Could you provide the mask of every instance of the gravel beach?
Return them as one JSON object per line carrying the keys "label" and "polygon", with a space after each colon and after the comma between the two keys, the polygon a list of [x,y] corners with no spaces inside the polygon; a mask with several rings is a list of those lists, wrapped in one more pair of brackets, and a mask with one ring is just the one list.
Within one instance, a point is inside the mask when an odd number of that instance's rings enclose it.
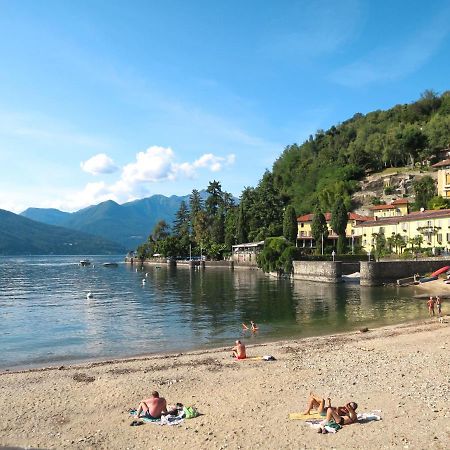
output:
{"label": "gravel beach", "polygon": [[[360,332],[248,346],[248,356],[274,355],[277,361],[248,360],[236,361],[229,356],[229,348],[88,364],[0,373],[0,446],[83,449],[90,448],[113,449],[179,449],[183,448],[210,449],[334,448],[343,449],[407,448],[414,449],[446,449],[450,440],[450,412],[449,408],[450,378],[450,339],[449,317],[442,324],[434,319]],[[356,400],[360,411],[380,411],[381,421],[346,426],[336,434],[321,435],[301,421],[288,419],[289,413],[303,411],[310,391],[332,398],[337,405]],[[139,400],[147,397],[154,388],[171,404],[180,403],[196,406],[202,415],[176,426],[161,426],[154,424],[132,427],[128,410],[137,406]]]}

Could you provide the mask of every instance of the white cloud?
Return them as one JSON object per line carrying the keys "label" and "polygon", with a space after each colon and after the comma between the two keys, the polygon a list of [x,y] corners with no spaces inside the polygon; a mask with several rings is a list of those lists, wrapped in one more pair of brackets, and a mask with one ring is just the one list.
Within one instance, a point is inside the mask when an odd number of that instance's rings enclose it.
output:
{"label": "white cloud", "polygon": [[156,146],[152,146],[144,152],[139,152],[136,156],[136,162],[125,165],[122,172],[122,180],[127,183],[152,182],[174,179],[176,172],[176,167],[174,163],[175,156],[171,148],[167,148]]}
{"label": "white cloud", "polygon": [[231,154],[226,157],[222,157],[216,156],[211,153],[203,155],[192,164],[192,168],[208,168],[213,172],[217,172],[221,170],[224,165],[232,165],[235,161],[235,155]]}
{"label": "white cloud", "polygon": [[81,166],[82,170],[93,175],[108,174],[118,171],[118,167],[114,164],[113,160],[104,153],[100,153],[92,157],[85,162],[81,162],[80,166]]}
{"label": "white cloud", "polygon": [[[173,181],[182,177],[194,178],[200,170],[204,169],[217,172],[234,163],[236,159],[235,155],[218,156],[211,153],[204,154],[192,162],[176,162],[176,155],[170,147],[153,146],[144,151],[137,153],[135,161],[125,165],[122,169],[121,176],[116,182],[109,184],[103,181],[87,184],[83,190],[66,196],[65,200],[52,204],[52,207],[72,211],[108,200],[112,200],[121,203],[145,197],[151,193],[150,184],[165,181]],[[106,161],[105,157],[112,162],[106,155],[98,155],[85,162],[83,169],[91,173],[102,173],[100,169],[108,166],[100,163]]]}

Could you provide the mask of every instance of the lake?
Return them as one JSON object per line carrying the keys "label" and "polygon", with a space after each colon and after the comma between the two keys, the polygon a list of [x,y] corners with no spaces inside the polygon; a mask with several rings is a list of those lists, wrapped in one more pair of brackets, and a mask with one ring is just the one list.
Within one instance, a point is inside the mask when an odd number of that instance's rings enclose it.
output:
{"label": "lake", "polygon": [[[301,281],[279,280],[267,277],[255,270],[207,268],[203,270],[192,270],[188,268],[148,267],[142,271],[123,263],[123,256],[112,257],[90,256],[92,266],[80,267],[77,263],[85,257],[63,256],[32,256],[28,257],[0,257],[0,368],[22,368],[163,352],[181,351],[233,344],[235,339],[242,338],[248,343],[319,335],[404,322],[426,316],[426,308],[422,301],[412,298],[413,288],[381,287],[372,288],[351,284],[330,285]],[[242,332],[242,323],[254,320],[260,328],[256,334]],[[103,267],[106,261],[119,261],[119,267]],[[94,298],[85,297],[90,290]]]}

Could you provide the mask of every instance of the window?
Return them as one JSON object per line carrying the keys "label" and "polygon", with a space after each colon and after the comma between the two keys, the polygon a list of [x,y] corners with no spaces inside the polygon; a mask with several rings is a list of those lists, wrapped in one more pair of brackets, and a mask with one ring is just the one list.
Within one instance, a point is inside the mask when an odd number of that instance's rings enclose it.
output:
{"label": "window", "polygon": [[437,234],[437,240],[440,244],[442,241],[442,234]]}
{"label": "window", "polygon": [[301,228],[303,228],[304,227],[304,223],[301,223]]}

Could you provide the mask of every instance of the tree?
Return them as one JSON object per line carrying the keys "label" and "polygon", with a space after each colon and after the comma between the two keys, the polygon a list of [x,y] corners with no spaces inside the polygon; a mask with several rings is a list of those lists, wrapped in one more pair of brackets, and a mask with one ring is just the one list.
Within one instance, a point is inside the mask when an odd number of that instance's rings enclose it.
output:
{"label": "tree", "polygon": [[387,242],[385,237],[384,230],[380,229],[379,233],[373,233],[372,236],[375,240],[374,253],[375,258],[379,261],[382,257],[386,255],[388,249],[387,246]]}
{"label": "tree", "polygon": [[241,200],[241,202],[239,206],[237,220],[237,239],[238,243],[244,243],[248,241],[249,222],[248,222],[246,214],[246,210],[243,202]]}
{"label": "tree", "polygon": [[316,207],[313,218],[311,227],[312,235],[316,244],[316,254],[323,254],[323,241],[327,239],[329,234],[326,219],[320,208]]}
{"label": "tree", "polygon": [[201,197],[200,192],[196,189],[194,189],[191,194],[189,198],[189,205],[191,224],[192,225],[198,212],[202,210],[203,208],[203,201]]}
{"label": "tree", "polygon": [[345,253],[346,247],[346,229],[348,221],[348,212],[345,206],[344,202],[342,198],[338,198],[333,208],[331,218],[331,226],[333,230],[338,236],[337,249],[337,253],[340,254]]}
{"label": "tree", "polygon": [[257,259],[258,266],[265,272],[276,272],[279,274],[290,274],[292,271],[292,263],[297,253],[297,249],[288,241],[283,237],[270,237],[265,240],[264,249],[258,254]]}
{"label": "tree", "polygon": [[415,194],[415,198],[414,209],[419,210],[427,207],[428,203],[436,194],[436,188],[435,183],[432,177],[427,175],[418,180],[413,181],[413,187]]}
{"label": "tree", "polygon": [[164,239],[169,236],[169,227],[165,220],[160,220],[154,227],[154,228],[151,234],[151,238],[156,242],[160,240]]}
{"label": "tree", "polygon": [[283,236],[290,242],[295,244],[297,237],[298,231],[298,227],[297,218],[294,207],[292,205],[288,205],[284,213],[283,224]]}
{"label": "tree", "polygon": [[437,195],[439,196],[435,196],[428,201],[427,208],[433,210],[449,209],[450,207],[450,199],[446,198],[441,197],[443,196]]}
{"label": "tree", "polygon": [[209,186],[206,190],[209,195],[206,201],[206,211],[210,220],[215,215],[217,211],[223,204],[223,195],[221,185],[219,181],[214,180],[211,182],[209,182]]}
{"label": "tree", "polygon": [[173,232],[178,241],[178,250],[179,254],[176,256],[186,256],[189,254],[189,250],[191,243],[191,234],[190,215],[185,202],[182,201],[178,210],[174,221]]}

